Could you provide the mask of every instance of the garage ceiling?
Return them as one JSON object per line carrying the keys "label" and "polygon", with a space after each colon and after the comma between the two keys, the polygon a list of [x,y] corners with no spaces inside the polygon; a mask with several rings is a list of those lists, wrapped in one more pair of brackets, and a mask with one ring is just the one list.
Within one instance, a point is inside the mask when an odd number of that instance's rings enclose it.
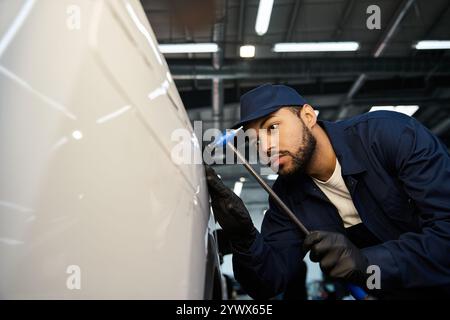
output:
{"label": "garage ceiling", "polygon": [[[239,97],[247,91],[265,82],[290,85],[306,98],[313,107],[320,111],[319,118],[332,121],[342,119],[368,111],[374,105],[393,105],[418,104],[421,108],[413,115],[434,132],[450,147],[450,50],[416,50],[411,45],[420,40],[450,40],[450,0],[442,0],[275,0],[268,32],[262,36],[258,36],[254,29],[259,0],[228,0],[224,1],[196,0],[187,1],[173,0],[141,0],[159,43],[216,42],[220,45],[223,60],[221,68],[212,68],[212,54],[187,54],[165,55],[186,108],[192,120],[203,120],[203,129],[219,125],[221,129],[229,127],[239,118]],[[355,52],[315,53],[274,53],[271,47],[278,42],[301,42],[334,41],[358,41],[361,48]],[[251,181],[249,176],[243,187],[243,199],[252,203],[253,211],[260,214],[267,202],[267,197]],[[222,78],[224,91],[224,106],[220,108],[220,122],[214,122],[211,107],[211,83],[213,78]],[[366,26],[367,6],[377,4],[381,10],[381,30],[369,30]],[[217,169],[222,172],[230,187],[241,177],[246,177],[245,171],[235,166],[223,166]],[[239,47],[245,44],[256,45],[256,56],[251,59],[239,58]]]}
{"label": "garage ceiling", "polygon": [[[447,50],[431,50],[419,51],[412,48],[412,44],[419,40],[450,40],[450,0],[379,0],[375,1],[355,0],[275,0],[268,32],[262,36],[257,35],[254,28],[259,0],[228,0],[224,1],[194,0],[189,1],[141,0],[159,43],[214,42],[214,24],[222,23],[224,30],[222,41],[218,41],[223,53],[223,65],[219,71],[212,67],[212,54],[173,54],[166,57],[187,110],[211,107],[211,77],[223,78],[225,108],[234,106],[239,100],[240,95],[262,83],[281,83],[293,86],[320,112],[320,119],[337,120],[368,111],[372,105],[419,104],[421,108],[414,116],[430,128],[437,131],[446,144],[450,146],[450,124],[443,128],[439,125],[450,117],[450,56]],[[298,41],[358,41],[361,48],[355,52],[315,53],[276,53],[271,50],[273,43]],[[367,6],[377,4],[381,10],[381,30],[370,30],[366,28]],[[239,47],[244,44],[256,45],[256,56],[252,59],[239,58]],[[228,112],[232,119],[222,117],[221,128],[237,119],[238,112]],[[386,46],[378,58],[373,56],[387,38]],[[359,88],[356,82],[362,74],[364,78]],[[208,116],[208,111],[194,113]],[[389,31],[393,31],[392,36],[387,35]],[[207,121],[212,119],[198,118]]]}

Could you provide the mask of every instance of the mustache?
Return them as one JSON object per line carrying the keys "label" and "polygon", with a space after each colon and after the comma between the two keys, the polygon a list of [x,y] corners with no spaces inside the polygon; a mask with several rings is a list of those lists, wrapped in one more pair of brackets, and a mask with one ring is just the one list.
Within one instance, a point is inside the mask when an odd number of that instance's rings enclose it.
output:
{"label": "mustache", "polygon": [[273,161],[273,159],[279,157],[284,156],[288,156],[288,155],[292,157],[293,158],[295,158],[295,156],[292,152],[285,150],[281,151],[271,151],[267,152],[267,158]]}

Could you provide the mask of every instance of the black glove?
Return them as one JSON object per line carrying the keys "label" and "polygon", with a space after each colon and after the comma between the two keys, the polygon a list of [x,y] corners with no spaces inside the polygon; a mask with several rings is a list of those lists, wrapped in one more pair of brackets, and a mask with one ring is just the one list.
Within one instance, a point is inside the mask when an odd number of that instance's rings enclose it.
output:
{"label": "black glove", "polygon": [[214,216],[230,240],[233,246],[240,251],[247,251],[255,239],[257,232],[252,222],[250,215],[243,202],[234,192],[224,185],[215,172],[210,166],[205,165],[206,175]]}
{"label": "black glove", "polygon": [[310,259],[315,262],[319,262],[322,271],[331,277],[366,287],[368,260],[354,244],[343,235],[339,233],[320,231],[313,231],[304,239],[303,249],[306,251],[311,250],[310,255]]}

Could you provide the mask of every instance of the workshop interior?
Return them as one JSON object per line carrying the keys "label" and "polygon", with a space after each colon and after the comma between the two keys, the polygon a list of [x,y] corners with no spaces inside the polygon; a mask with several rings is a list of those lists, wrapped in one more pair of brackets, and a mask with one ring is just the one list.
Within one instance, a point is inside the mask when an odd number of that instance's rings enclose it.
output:
{"label": "workshop interior", "polygon": [[[84,300],[88,299],[189,300],[358,300],[450,298],[450,0],[0,0],[0,300]],[[239,138],[250,129],[256,136]]]}

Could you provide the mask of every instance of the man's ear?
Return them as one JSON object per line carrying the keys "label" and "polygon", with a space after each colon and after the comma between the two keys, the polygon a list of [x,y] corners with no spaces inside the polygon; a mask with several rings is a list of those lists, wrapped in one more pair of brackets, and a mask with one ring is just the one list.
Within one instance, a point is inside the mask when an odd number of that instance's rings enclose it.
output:
{"label": "man's ear", "polygon": [[310,129],[315,125],[317,121],[317,117],[313,107],[308,104],[304,104],[301,109],[300,114],[300,115],[302,119],[309,129]]}

